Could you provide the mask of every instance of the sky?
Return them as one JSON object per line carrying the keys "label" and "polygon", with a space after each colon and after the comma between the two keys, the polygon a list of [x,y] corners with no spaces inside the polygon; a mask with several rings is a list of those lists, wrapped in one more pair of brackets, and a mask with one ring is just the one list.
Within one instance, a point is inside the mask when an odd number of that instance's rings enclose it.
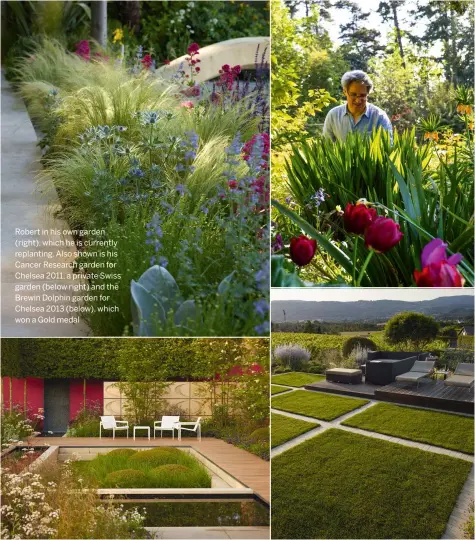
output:
{"label": "sky", "polygon": [[316,301],[333,301],[348,302],[362,300],[381,300],[386,299],[408,301],[419,301],[430,300],[444,296],[473,296],[473,289],[467,288],[448,288],[444,289],[422,288],[349,288],[319,287],[321,288],[271,289],[271,300],[293,300]]}

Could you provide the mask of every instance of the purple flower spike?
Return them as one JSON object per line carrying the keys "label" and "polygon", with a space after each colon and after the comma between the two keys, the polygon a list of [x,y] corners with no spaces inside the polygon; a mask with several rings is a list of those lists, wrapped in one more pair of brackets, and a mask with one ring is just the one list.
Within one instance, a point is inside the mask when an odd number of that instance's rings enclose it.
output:
{"label": "purple flower spike", "polygon": [[457,265],[463,258],[461,254],[457,253],[447,258],[446,250],[448,246],[442,239],[435,238],[424,247],[421,253],[421,265],[423,269],[430,264],[439,263],[446,260],[451,265]]}

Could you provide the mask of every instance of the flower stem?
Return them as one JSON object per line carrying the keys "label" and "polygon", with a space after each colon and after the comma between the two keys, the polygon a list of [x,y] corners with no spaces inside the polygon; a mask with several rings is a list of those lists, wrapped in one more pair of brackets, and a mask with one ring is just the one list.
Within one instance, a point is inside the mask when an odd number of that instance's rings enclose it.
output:
{"label": "flower stem", "polygon": [[371,249],[368,255],[367,256],[362,268],[359,274],[356,284],[357,287],[359,287],[365,273],[367,267],[374,253],[375,252]]}
{"label": "flower stem", "polygon": [[354,244],[353,263],[353,274],[352,285],[355,286],[356,274],[356,266],[357,252],[359,236],[356,236],[356,238]]}

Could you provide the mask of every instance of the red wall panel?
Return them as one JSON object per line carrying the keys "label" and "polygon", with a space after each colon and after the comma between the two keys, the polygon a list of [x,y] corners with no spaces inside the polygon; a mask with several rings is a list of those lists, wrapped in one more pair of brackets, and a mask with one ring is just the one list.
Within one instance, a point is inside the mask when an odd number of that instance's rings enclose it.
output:
{"label": "red wall panel", "polygon": [[43,379],[29,377],[26,379],[27,383],[26,399],[28,411],[34,414],[38,413],[39,408],[40,409],[44,410],[44,383]]}
{"label": "red wall panel", "polygon": [[83,379],[70,379],[70,413],[69,417],[70,421],[76,418],[77,414],[83,409],[84,403],[84,383]]}
{"label": "red wall panel", "polygon": [[[83,379],[70,379],[70,420],[74,420],[78,414],[84,407],[84,383]],[[104,394],[103,389],[103,382],[99,380],[86,380],[86,405],[91,406],[95,405],[99,406],[102,412]]]}

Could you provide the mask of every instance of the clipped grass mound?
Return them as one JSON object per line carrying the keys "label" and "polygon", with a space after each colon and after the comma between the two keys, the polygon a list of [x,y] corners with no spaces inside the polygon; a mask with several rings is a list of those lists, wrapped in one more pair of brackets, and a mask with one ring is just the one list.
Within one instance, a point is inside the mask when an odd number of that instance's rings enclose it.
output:
{"label": "clipped grass mound", "polygon": [[139,451],[130,458],[130,464],[136,464],[139,468],[143,465],[154,468],[163,465],[181,462],[184,457],[189,457],[183,452],[177,449],[157,448],[147,450]]}
{"label": "clipped grass mound", "polygon": [[250,438],[252,442],[268,442],[269,440],[269,428],[267,427],[263,427],[255,430],[250,434]]}
{"label": "clipped grass mound", "polygon": [[132,449],[125,448],[121,449],[120,448],[111,451],[106,454],[108,456],[113,456],[130,458],[133,455],[137,453],[137,451]]}
{"label": "clipped grass mound", "polygon": [[147,477],[145,473],[139,470],[131,469],[126,469],[113,472],[108,474],[103,483],[103,487],[116,488],[136,488],[143,487],[147,482]]}
{"label": "clipped grass mound", "polygon": [[367,349],[373,351],[377,351],[377,345],[370,339],[363,336],[354,336],[356,337],[351,337],[346,340],[343,345],[342,349],[342,353],[345,358],[351,355],[351,354],[355,348],[359,347],[363,349]]}
{"label": "clipped grass mound", "polygon": [[211,487],[211,478],[205,469],[199,464],[192,468],[183,465],[175,464],[168,464],[155,468],[150,471],[150,481],[152,486],[156,488],[207,488]]}

